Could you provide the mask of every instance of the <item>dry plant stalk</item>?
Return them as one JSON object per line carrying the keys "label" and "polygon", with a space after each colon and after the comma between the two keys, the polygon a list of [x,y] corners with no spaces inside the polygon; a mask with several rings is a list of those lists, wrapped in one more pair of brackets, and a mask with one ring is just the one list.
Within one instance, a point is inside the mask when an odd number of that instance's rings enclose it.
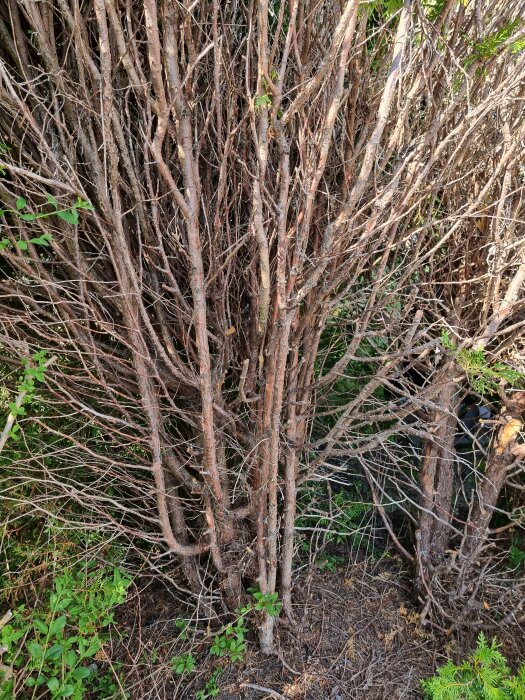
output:
{"label": "dry plant stalk", "polygon": [[[446,557],[451,537],[472,537],[473,530],[454,514],[454,434],[466,376],[440,345],[440,333],[449,328],[458,344],[505,357],[523,329],[523,110],[525,63],[521,1],[496,0],[479,15],[472,2],[407,0],[391,13],[383,2],[316,0],[194,0],[46,0],[11,0],[0,7],[0,129],[3,142],[1,194],[7,210],[23,194],[30,212],[45,211],[48,193],[66,207],[79,195],[96,207],[72,225],[55,217],[25,221],[5,211],[2,232],[12,241],[52,232],[51,249],[6,247],[1,254],[0,311],[6,363],[17,359],[16,341],[59,356],[49,373],[45,410],[31,417],[37,446],[17,457],[11,476],[43,486],[39,509],[50,509],[43,487],[82,504],[86,526],[111,528],[180,557],[188,589],[195,595],[218,588],[231,609],[237,605],[247,580],[267,593],[278,591],[290,616],[297,487],[337,460],[357,459],[391,531],[384,506],[396,499],[418,530],[417,561],[422,592],[441,609],[443,583],[435,573]],[[272,651],[274,618],[266,617],[259,630],[263,651]],[[424,445],[420,455],[404,437],[416,436]],[[421,385],[409,378],[413,367],[427,378]]]}

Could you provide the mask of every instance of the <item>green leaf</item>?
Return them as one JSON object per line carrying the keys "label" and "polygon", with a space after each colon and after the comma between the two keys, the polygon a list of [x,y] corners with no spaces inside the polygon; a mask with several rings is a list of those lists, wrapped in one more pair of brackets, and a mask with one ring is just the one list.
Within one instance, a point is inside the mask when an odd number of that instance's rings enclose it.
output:
{"label": "green leaf", "polygon": [[524,50],[525,50],[525,39],[521,39],[513,43],[510,47],[510,51],[512,54],[516,54]]}
{"label": "green leaf", "polygon": [[79,219],[78,212],[74,209],[69,210],[57,211],[55,214],[68,223],[73,224],[77,224]]}
{"label": "green leaf", "polygon": [[32,221],[36,219],[37,218],[35,214],[27,213],[25,214],[21,214],[20,213],[19,218],[25,221]]}
{"label": "green leaf", "polygon": [[82,209],[88,211],[94,211],[95,207],[87,201],[82,199],[80,196],[78,196],[75,204],[75,208],[80,209]]}
{"label": "green leaf", "polygon": [[7,624],[9,625],[5,625],[0,634],[0,638],[3,644],[7,645],[10,649],[12,644],[14,644],[20,640],[24,635],[24,631],[15,631],[12,625]]}
{"label": "green leaf", "polygon": [[55,660],[61,656],[64,650],[63,645],[56,643],[51,646],[45,653],[45,660]]}
{"label": "green leaf", "polygon": [[74,686],[71,684],[66,684],[59,693],[59,697],[69,697],[73,694],[74,690]]}
{"label": "green leaf", "polygon": [[56,619],[52,622],[49,629],[49,633],[51,636],[55,636],[61,633],[65,626],[67,619],[64,614]]}
{"label": "green leaf", "polygon": [[56,199],[53,195],[47,193],[46,198],[49,204],[53,205],[56,208],[54,209],[58,208],[58,203]]}
{"label": "green leaf", "polygon": [[90,669],[85,667],[76,667],[72,672],[72,677],[76,680],[82,680],[88,677],[91,673]]}
{"label": "green leaf", "polygon": [[174,672],[179,675],[193,671],[196,666],[196,661],[191,653],[184,653],[179,656],[172,657],[171,661],[171,665]]}
{"label": "green leaf", "polygon": [[23,197],[18,197],[15,204],[17,210],[20,210],[24,208],[27,204],[27,202],[25,198]]}
{"label": "green leaf", "polygon": [[54,609],[57,613],[67,608],[71,602],[71,598],[64,598],[60,600],[55,604]]}
{"label": "green leaf", "polygon": [[49,678],[47,682],[47,686],[51,692],[56,692],[60,686],[60,682],[59,682],[58,678],[54,677],[50,678]]}
{"label": "green leaf", "polygon": [[272,101],[268,94],[264,94],[255,96],[254,105],[256,109],[267,107],[271,107]]}
{"label": "green leaf", "polygon": [[46,233],[42,235],[42,236],[30,239],[30,241],[29,242],[35,245],[39,245],[48,246],[53,238],[51,234]]}
{"label": "green leaf", "polygon": [[[41,620],[37,619],[34,620],[34,625],[36,629],[40,632],[44,634],[47,634],[48,630],[48,626],[46,623]],[[19,425],[15,427],[19,428]],[[14,426],[12,432],[14,432]]]}
{"label": "green leaf", "polygon": [[70,668],[75,666],[77,662],[77,655],[75,651],[71,649],[70,649],[64,653],[63,658],[64,664]]}
{"label": "green leaf", "polygon": [[88,657],[95,655],[100,649],[101,647],[101,643],[98,639],[91,643],[83,655],[83,656]]}
{"label": "green leaf", "polygon": [[41,660],[44,654],[42,646],[36,642],[32,642],[27,645],[27,648],[31,657],[36,660]]}
{"label": "green leaf", "polygon": [[17,247],[21,250],[25,251],[28,247],[28,243],[27,242],[23,240],[20,240],[16,242]]}

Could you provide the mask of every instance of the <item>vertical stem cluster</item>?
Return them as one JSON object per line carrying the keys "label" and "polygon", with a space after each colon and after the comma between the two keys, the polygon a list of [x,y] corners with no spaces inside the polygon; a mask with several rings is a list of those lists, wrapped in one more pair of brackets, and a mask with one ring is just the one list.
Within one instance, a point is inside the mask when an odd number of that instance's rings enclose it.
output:
{"label": "vertical stem cluster", "polygon": [[[236,607],[247,583],[280,595],[291,618],[297,488],[335,465],[356,462],[389,531],[407,557],[418,559],[422,590],[440,607],[434,589],[453,545],[472,563],[490,533],[490,517],[516,458],[517,436],[500,455],[501,435],[489,451],[485,476],[467,505],[456,498],[458,415],[466,395],[473,396],[464,371],[440,341],[449,332],[459,348],[487,351],[488,361],[518,362],[509,350],[523,328],[523,94],[525,63],[517,0],[498,2],[481,22],[470,5],[409,0],[393,13],[390,3],[282,1],[130,0],[15,0],[0,8],[0,196],[1,200],[0,323],[6,363],[18,363],[22,347],[45,349],[57,356],[46,391],[47,418],[33,417],[44,453],[48,449],[56,497],[86,505],[91,520],[178,556],[194,598],[220,590],[229,608]],[[46,493],[46,475],[33,468],[40,456],[30,454],[9,468],[21,484],[28,478]],[[419,542],[401,542],[386,512],[392,502],[400,504]],[[68,211],[78,195],[96,209],[68,219],[49,210]],[[273,617],[261,623],[261,646],[273,650]],[[43,233],[52,233],[52,245],[41,250],[30,241]]]}

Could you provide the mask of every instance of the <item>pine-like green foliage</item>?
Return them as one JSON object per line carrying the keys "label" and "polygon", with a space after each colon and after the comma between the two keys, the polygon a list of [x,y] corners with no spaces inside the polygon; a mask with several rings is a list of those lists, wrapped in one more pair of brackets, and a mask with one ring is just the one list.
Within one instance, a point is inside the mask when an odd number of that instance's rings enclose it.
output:
{"label": "pine-like green foliage", "polygon": [[451,339],[447,331],[441,333],[441,342],[444,347],[453,351],[457,362],[466,374],[470,385],[476,392],[482,395],[496,393],[502,381],[511,386],[517,386],[522,383],[524,378],[522,373],[514,369],[504,362],[489,360],[486,355],[484,349],[477,349],[462,348],[458,350],[456,345]]}
{"label": "pine-like green foliage", "polygon": [[439,668],[435,676],[422,682],[426,697],[430,700],[525,700],[525,663],[520,669],[516,675],[512,675],[505,659],[499,649],[499,645],[495,638],[489,644],[483,633],[480,633],[475,651],[463,662],[457,665],[450,661],[443,666]]}
{"label": "pine-like green foliage", "polygon": [[503,380],[511,386],[516,386],[522,381],[523,377],[521,373],[513,369],[503,362],[494,362],[490,364],[487,360],[484,350],[475,350],[463,349],[458,352],[457,360],[466,373],[469,381],[474,390],[483,395],[496,392],[502,380]]}

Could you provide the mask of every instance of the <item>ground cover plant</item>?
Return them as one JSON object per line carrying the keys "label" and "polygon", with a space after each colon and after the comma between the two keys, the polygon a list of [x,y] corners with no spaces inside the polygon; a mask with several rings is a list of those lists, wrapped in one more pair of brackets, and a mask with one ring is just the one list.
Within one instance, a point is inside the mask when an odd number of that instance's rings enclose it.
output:
{"label": "ground cover plant", "polygon": [[525,695],[525,665],[520,668],[516,674],[512,674],[495,638],[489,644],[482,632],[479,637],[475,651],[464,661],[457,665],[450,661],[445,665],[439,668],[434,678],[423,681],[423,686],[428,698],[436,700],[521,700]]}
{"label": "ground cover plant", "polygon": [[95,568],[87,563],[82,567],[77,567],[68,573],[56,575],[49,595],[41,607],[33,608],[20,605],[0,630],[0,640],[3,649],[2,668],[4,678],[1,682],[0,697],[4,700],[22,696],[33,697],[46,697],[42,690],[47,689],[51,698],[71,698],[78,700],[86,697],[92,685],[97,685],[97,666],[92,660],[102,648],[105,630],[113,621],[113,608],[124,602],[130,579],[122,575],[118,568],[111,570],[100,568]]}

